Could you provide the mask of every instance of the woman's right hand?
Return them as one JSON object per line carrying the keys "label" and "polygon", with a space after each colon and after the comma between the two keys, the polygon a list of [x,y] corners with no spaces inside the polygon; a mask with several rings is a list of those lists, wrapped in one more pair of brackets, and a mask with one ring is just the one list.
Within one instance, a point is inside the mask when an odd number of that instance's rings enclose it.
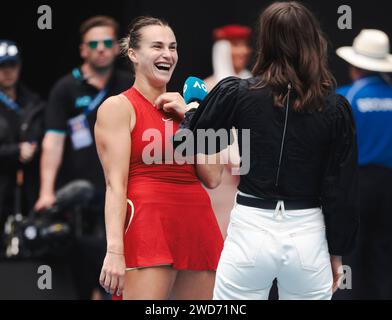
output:
{"label": "woman's right hand", "polygon": [[116,253],[112,252],[107,252],[104,261],[99,280],[101,285],[106,291],[112,295],[117,294],[117,296],[121,296],[123,293],[125,279],[125,271],[126,267],[125,262],[125,258],[123,254]]}
{"label": "woman's right hand", "polygon": [[162,110],[161,109],[165,112],[170,113],[174,112],[175,113],[182,119],[183,119],[188,107],[182,95],[177,92],[166,92],[161,95],[155,100],[154,104],[158,110]]}

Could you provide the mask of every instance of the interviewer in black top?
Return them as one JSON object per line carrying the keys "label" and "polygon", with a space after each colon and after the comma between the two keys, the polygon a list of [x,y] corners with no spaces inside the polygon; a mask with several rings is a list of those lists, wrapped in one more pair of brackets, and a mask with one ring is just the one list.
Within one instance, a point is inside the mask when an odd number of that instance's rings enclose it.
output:
{"label": "interviewer in black top", "polygon": [[[241,176],[236,204],[231,215],[231,222],[217,275],[214,299],[261,299],[266,298],[273,279],[277,277],[281,299],[330,299],[337,286],[342,263],[341,256],[349,253],[353,248],[358,227],[357,180],[357,152],[354,123],[349,103],[341,96],[334,93],[335,81],[327,66],[327,45],[317,21],[309,10],[297,2],[277,2],[268,7],[260,16],[258,39],[257,61],[253,70],[254,77],[246,80],[230,77],[220,82],[201,104],[186,126],[195,133],[199,129],[228,130],[234,126],[239,130],[240,149],[242,160],[246,159],[244,152],[249,152],[249,172]],[[244,146],[241,137],[242,129],[250,129],[250,146]]]}

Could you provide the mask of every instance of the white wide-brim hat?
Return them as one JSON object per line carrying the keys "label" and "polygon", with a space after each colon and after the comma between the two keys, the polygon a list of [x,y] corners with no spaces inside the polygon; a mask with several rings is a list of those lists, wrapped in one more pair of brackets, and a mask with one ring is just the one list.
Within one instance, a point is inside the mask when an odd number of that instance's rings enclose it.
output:
{"label": "white wide-brim hat", "polygon": [[347,47],[342,47],[336,50],[337,55],[352,65],[359,68],[371,71],[384,72],[392,72],[392,56],[389,52],[389,40],[387,35],[382,31],[374,29],[363,29],[360,33],[354,40],[352,47],[346,46]]}

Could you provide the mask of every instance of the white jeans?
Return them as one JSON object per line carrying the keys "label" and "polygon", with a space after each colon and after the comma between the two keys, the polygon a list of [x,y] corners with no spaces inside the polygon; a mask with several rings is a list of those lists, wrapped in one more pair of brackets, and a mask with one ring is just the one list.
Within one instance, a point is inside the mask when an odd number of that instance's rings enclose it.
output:
{"label": "white jeans", "polygon": [[333,278],[325,231],[324,217],[320,208],[300,210],[284,210],[284,204],[281,200],[277,206],[276,210],[267,210],[235,204],[231,214],[228,234],[217,270],[214,292],[214,300],[245,300],[268,299],[270,288],[275,277],[278,283],[279,298],[284,300],[293,299],[331,299]]}

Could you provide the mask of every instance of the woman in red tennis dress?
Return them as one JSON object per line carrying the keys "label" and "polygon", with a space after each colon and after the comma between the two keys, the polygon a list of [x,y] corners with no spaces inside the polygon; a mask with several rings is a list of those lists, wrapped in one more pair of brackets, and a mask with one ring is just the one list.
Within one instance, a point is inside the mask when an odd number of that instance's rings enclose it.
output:
{"label": "woman in red tennis dress", "polygon": [[[207,177],[206,171],[223,169],[218,165],[207,165],[179,164],[175,161],[170,140],[177,129],[186,109],[185,102],[178,93],[166,93],[166,85],[169,81],[178,59],[174,33],[165,21],[149,17],[141,17],[136,20],[123,44],[135,68],[135,85],[121,95],[109,98],[99,109],[95,131],[98,152],[104,169],[107,186],[105,211],[107,240],[107,251],[99,282],[108,292],[124,299],[211,299],[216,270],[223,246],[223,240],[208,195],[197,178]],[[215,187],[220,181],[202,180],[208,187]]]}

